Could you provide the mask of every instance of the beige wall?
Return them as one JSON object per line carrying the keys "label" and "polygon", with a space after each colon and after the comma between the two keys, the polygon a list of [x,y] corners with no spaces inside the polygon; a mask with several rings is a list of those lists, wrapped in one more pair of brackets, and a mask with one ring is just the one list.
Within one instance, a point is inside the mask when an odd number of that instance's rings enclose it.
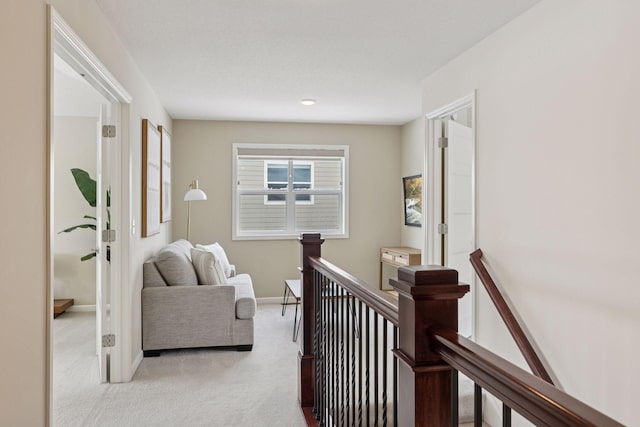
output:
{"label": "beige wall", "polygon": [[44,424],[45,414],[46,359],[45,350],[45,283],[47,271],[46,242],[46,193],[47,169],[45,100],[46,88],[45,68],[46,12],[44,3],[37,0],[11,0],[3,3],[3,11],[0,15],[0,37],[5,58],[0,73],[3,101],[0,105],[0,157],[4,160],[0,172],[0,196],[4,204],[0,214],[2,226],[0,230],[0,256],[2,267],[3,308],[0,312],[0,336],[3,343],[0,352],[0,425],[40,426]]}
{"label": "beige wall", "polygon": [[[47,338],[46,295],[48,270],[47,263],[47,190],[48,186],[47,163],[47,32],[46,3],[41,0],[10,0],[3,4],[3,12],[0,16],[0,38],[7,60],[0,69],[3,99],[0,109],[0,157],[5,160],[0,173],[0,196],[6,205],[0,216],[3,226],[0,232],[0,258],[2,262],[3,308],[0,312],[0,334],[3,344],[0,353],[0,425],[41,426],[47,422],[46,390],[48,386],[46,343]],[[126,131],[130,139],[132,173],[125,186],[131,185],[131,217],[140,223],[140,118],[146,117],[171,129],[171,121],[147,83],[94,2],[75,0],[55,0],[52,4],[134,98],[129,112],[130,126]],[[124,284],[123,308],[130,319],[133,342],[122,343],[125,347],[124,370],[130,370],[135,357],[140,354],[140,297],[142,260],[171,239],[170,225],[164,225],[161,234],[148,239],[140,239],[138,231],[133,237],[130,276],[131,284]]]}
{"label": "beige wall", "polygon": [[[425,129],[426,123],[425,116],[422,116],[402,126],[401,131],[401,166],[402,176],[407,176],[423,174],[423,187],[425,184],[424,175],[426,133]],[[401,236],[401,245],[416,248],[423,250],[423,258],[426,262],[424,251],[425,243],[425,233],[426,209],[423,211],[423,225],[421,228],[402,225]],[[402,207],[402,190],[400,183],[400,201],[398,202]],[[423,207],[427,207],[423,201]]]}
{"label": "beige wall", "polygon": [[191,239],[193,243],[210,243],[217,241],[225,248],[232,263],[236,263],[238,271],[252,274],[257,297],[278,297],[282,295],[284,279],[298,277],[299,244],[296,240],[252,241],[231,241],[232,155],[232,143],[311,144],[342,144],[350,146],[350,203],[349,239],[329,239],[323,246],[323,256],[349,271],[372,285],[377,287],[379,246],[400,244],[401,213],[398,192],[400,188],[400,128],[391,126],[365,126],[240,122],[195,121],[175,120],[174,124],[173,143],[173,190],[173,234],[175,238],[186,238],[186,203],[182,200],[191,179],[199,179],[200,186],[208,195],[208,201],[192,203]]}
{"label": "beige wall", "polygon": [[[639,186],[640,135],[636,123],[619,119],[631,111],[638,111],[640,58],[637,41],[640,37],[640,3],[635,1],[563,0],[542,2],[423,81],[423,110],[426,114],[477,89],[477,240],[496,279],[524,322],[561,385],[568,392],[628,425],[640,425],[636,410],[640,369],[636,369],[640,345],[637,339],[640,322],[640,290],[636,265],[640,221]],[[478,291],[477,341],[524,367],[524,363],[483,290]]]}
{"label": "beige wall", "polygon": [[54,122],[54,145],[55,149],[54,176],[55,193],[54,216],[54,277],[53,288],[54,298],[74,298],[74,305],[96,305],[96,260],[80,261],[81,257],[91,252],[96,246],[95,232],[89,229],[77,229],[71,232],[58,234],[61,230],[80,224],[96,222],[82,218],[86,215],[95,216],[96,209],[89,206],[76,185],[70,170],[74,168],[81,168],[88,172],[92,178],[96,179],[96,135],[97,117],[55,117]]}

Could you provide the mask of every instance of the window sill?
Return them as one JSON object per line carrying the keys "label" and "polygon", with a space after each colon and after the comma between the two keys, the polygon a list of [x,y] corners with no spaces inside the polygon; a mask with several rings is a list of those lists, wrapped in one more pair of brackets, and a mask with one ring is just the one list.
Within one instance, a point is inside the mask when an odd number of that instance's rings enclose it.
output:
{"label": "window sill", "polygon": [[[312,231],[305,231],[297,234],[277,235],[248,235],[232,236],[232,241],[259,241],[270,240],[274,241],[279,240],[299,240],[301,234],[306,233],[312,233]],[[323,239],[348,239],[349,237],[348,233],[342,234],[332,234],[324,233],[320,232]]]}

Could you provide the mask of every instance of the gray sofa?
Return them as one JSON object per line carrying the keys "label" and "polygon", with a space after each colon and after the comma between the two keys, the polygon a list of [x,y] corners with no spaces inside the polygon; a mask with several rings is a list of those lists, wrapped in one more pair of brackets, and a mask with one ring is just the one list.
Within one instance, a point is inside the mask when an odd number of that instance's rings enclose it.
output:
{"label": "gray sofa", "polygon": [[160,350],[169,349],[224,346],[234,346],[239,351],[251,351],[253,344],[254,318],[256,308],[256,302],[251,277],[247,274],[235,275],[235,267],[227,279],[228,283],[219,285],[199,285],[196,271],[191,261],[191,243],[185,240],[178,240],[160,250],[154,258],[144,263],[143,270],[142,311],[142,345],[145,356],[158,356]]}

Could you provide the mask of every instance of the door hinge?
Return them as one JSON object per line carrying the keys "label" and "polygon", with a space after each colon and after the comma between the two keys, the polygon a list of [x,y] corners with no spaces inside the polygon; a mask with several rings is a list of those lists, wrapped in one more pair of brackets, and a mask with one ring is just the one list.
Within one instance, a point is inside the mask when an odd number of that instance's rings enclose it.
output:
{"label": "door hinge", "polygon": [[116,230],[112,229],[102,230],[102,241],[108,243],[115,242],[116,240]]}
{"label": "door hinge", "polygon": [[102,347],[114,347],[115,345],[115,335],[113,334],[102,335]]}
{"label": "door hinge", "polygon": [[114,138],[116,135],[116,126],[114,125],[103,125],[102,128],[102,136],[105,138]]}
{"label": "door hinge", "polygon": [[446,224],[438,224],[437,228],[438,234],[443,234],[443,235],[448,233],[448,225]]}
{"label": "door hinge", "polygon": [[448,138],[446,137],[439,137],[438,140],[438,148],[447,148],[448,146]]}

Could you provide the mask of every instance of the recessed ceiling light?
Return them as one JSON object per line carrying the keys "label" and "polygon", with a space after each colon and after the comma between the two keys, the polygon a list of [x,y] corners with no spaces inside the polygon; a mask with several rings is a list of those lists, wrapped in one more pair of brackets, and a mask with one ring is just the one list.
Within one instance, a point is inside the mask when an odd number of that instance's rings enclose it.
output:
{"label": "recessed ceiling light", "polygon": [[303,99],[300,101],[302,105],[309,106],[316,104],[316,100],[314,99]]}

